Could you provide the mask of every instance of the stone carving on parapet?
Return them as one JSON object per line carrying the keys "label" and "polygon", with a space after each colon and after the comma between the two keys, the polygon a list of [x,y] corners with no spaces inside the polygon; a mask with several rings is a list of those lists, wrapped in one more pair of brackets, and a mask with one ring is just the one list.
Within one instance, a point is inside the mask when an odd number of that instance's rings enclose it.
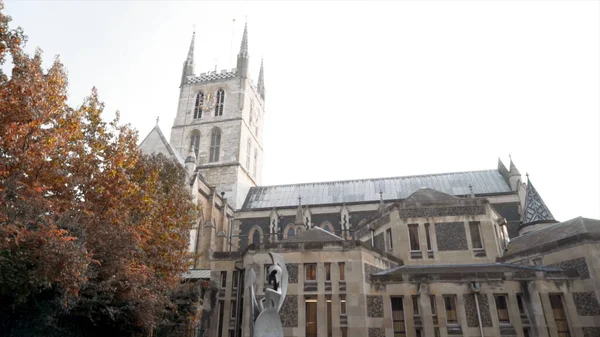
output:
{"label": "stone carving on parapet", "polygon": [[250,268],[246,276],[246,283],[248,284],[251,300],[251,309],[250,316],[252,320],[252,337],[283,337],[283,329],[279,313],[286,296],[288,284],[288,274],[283,257],[277,254],[269,253],[273,263],[268,269],[268,284],[264,290],[264,298],[257,302],[254,285],[258,282],[254,269]]}

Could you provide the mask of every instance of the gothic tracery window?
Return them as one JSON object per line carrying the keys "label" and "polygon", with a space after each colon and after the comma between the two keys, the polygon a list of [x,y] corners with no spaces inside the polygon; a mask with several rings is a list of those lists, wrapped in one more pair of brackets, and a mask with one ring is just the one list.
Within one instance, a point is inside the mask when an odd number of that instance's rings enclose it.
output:
{"label": "gothic tracery window", "polygon": [[209,162],[215,162],[219,161],[220,150],[221,132],[218,128],[214,128],[211,135],[211,140],[209,158]]}
{"label": "gothic tracery window", "polygon": [[198,156],[200,140],[200,132],[197,130],[193,130],[195,131],[192,131],[190,139],[190,151],[193,150],[196,156],[196,159]]}
{"label": "gothic tracery window", "polygon": [[194,109],[194,119],[198,119],[202,118],[202,112],[204,100],[204,93],[202,92],[198,92],[196,96],[196,99]]}
{"label": "gothic tracery window", "polygon": [[223,116],[224,102],[225,93],[223,89],[218,89],[216,96],[215,112],[215,116]]}

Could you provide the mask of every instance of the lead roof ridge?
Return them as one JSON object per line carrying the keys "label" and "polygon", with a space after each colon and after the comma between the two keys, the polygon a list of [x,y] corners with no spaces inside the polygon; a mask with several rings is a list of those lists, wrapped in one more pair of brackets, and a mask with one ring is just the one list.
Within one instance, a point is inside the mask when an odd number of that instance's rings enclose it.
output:
{"label": "lead roof ridge", "polygon": [[405,178],[412,178],[421,177],[436,176],[449,175],[469,173],[490,172],[499,172],[498,169],[488,169],[486,170],[476,170],[466,171],[450,172],[427,174],[423,174],[400,176],[392,176],[377,178],[369,178],[353,179],[343,180],[327,181],[317,182],[297,183],[285,184],[269,185],[265,185],[255,186],[250,188],[251,190],[255,189],[266,188],[279,187],[296,186],[309,185],[326,184],[339,183],[356,182],[360,182],[372,180],[381,180]]}

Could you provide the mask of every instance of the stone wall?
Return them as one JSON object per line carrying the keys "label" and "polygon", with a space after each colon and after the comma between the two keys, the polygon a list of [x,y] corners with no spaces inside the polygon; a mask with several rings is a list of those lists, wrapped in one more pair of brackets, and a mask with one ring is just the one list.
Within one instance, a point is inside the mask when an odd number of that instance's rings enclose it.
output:
{"label": "stone wall", "polygon": [[437,243],[437,247],[439,251],[465,250],[468,250],[468,245],[466,235],[465,226],[463,222],[448,222],[444,223],[435,223],[435,234]]}
{"label": "stone wall", "polygon": [[[477,313],[476,302],[475,304],[474,294],[469,293],[463,295],[465,311],[467,320],[468,327],[479,327],[479,321]],[[478,297],[482,323],[483,327],[492,327],[492,322],[489,305],[488,296],[485,294],[479,294]]]}
{"label": "stone wall", "polygon": [[572,293],[573,299],[579,316],[600,316],[600,305],[596,296],[595,292],[591,291],[592,292],[576,292]]}
{"label": "stone wall", "polygon": [[409,218],[435,217],[446,216],[480,215],[485,213],[485,206],[457,206],[455,207],[434,207],[436,208],[427,207],[408,209],[399,209],[399,216],[404,219]]}
{"label": "stone wall", "polygon": [[590,278],[589,270],[588,269],[587,264],[584,257],[574,259],[570,260],[567,260],[557,263],[549,265],[549,267],[564,269],[568,269],[577,270],[578,274],[582,279],[586,279]]}
{"label": "stone wall", "polygon": [[288,273],[288,283],[298,283],[298,264],[294,263],[288,263],[286,265]]}
{"label": "stone wall", "polygon": [[374,236],[374,237],[373,244],[374,242],[374,247],[382,251],[385,251],[385,240],[384,233],[383,232],[379,234]]}
{"label": "stone wall", "polygon": [[383,300],[382,296],[374,295],[367,295],[367,311],[368,317],[383,317],[384,313],[383,304]]}
{"label": "stone wall", "polygon": [[281,322],[283,327],[298,327],[298,295],[287,295],[281,308],[280,312]]}

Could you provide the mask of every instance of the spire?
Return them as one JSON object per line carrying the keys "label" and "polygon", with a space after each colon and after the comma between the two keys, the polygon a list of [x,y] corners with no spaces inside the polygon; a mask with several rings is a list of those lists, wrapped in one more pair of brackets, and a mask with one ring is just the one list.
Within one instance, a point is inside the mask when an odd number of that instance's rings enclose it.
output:
{"label": "spire", "polygon": [[510,176],[515,175],[521,175],[519,171],[516,167],[513,161],[512,162],[512,158],[509,154],[510,162],[509,174]]}
{"label": "spire", "polygon": [[257,89],[259,94],[263,101],[265,100],[265,95],[264,76],[264,68],[263,59],[261,59],[260,71],[259,72],[257,85]]}
{"label": "spire", "polygon": [[527,175],[527,186],[524,210],[523,217],[523,221],[521,227],[532,225],[538,223],[555,223],[556,221],[548,208],[545,204],[541,197],[536,190],[529,180],[529,178]]}
{"label": "spire", "polygon": [[184,62],[183,66],[182,75],[180,86],[181,86],[186,83],[187,77],[189,76],[193,76],[194,74],[194,56],[195,36],[195,32],[194,30],[192,37],[190,45],[186,59]]}
{"label": "spire", "polygon": [[240,49],[239,55],[247,55],[248,53],[248,40],[247,25],[247,21],[245,24],[242,40],[241,44]]}
{"label": "spire", "polygon": [[243,79],[247,78],[248,70],[249,59],[248,46],[248,39],[247,22],[246,22],[243,34],[241,43],[240,50],[237,57],[237,71],[239,76]]}
{"label": "spire", "polygon": [[195,37],[195,32],[194,30],[192,37],[188,53],[187,60],[185,61],[189,62],[193,62],[194,58]]}

